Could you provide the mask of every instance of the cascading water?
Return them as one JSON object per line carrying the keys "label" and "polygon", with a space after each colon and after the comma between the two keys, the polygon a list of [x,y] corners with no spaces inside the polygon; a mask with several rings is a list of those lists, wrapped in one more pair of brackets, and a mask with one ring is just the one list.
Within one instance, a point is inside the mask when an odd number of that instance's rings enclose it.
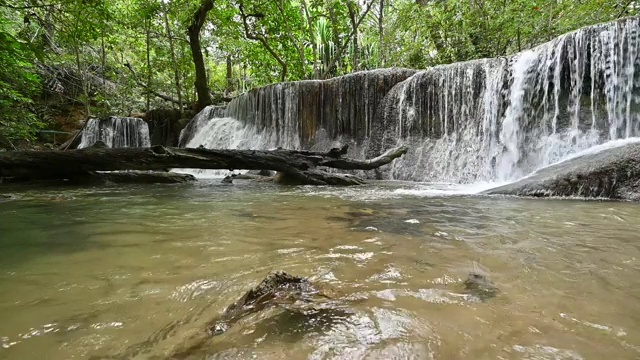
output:
{"label": "cascading water", "polygon": [[100,140],[104,142],[107,146],[112,148],[135,147],[150,147],[149,129],[148,124],[139,118],[117,117],[113,116],[105,119],[89,119],[87,124],[83,131],[82,135],[81,142],[78,148],[83,148],[91,146]]}
{"label": "cascading water", "polygon": [[393,69],[364,72],[325,81],[309,81],[279,84],[255,90],[237,98],[224,111],[205,110],[192,124],[196,129],[189,137],[188,146],[239,148],[267,148],[279,146],[291,148],[315,148],[332,145],[337,141],[352,141],[352,155],[372,155],[399,144],[408,144],[411,150],[405,157],[393,163],[384,173],[386,178],[404,180],[457,183],[493,182],[513,180],[568,156],[606,142],[640,136],[640,59],[638,55],[640,18],[631,18],[581,29],[527,51],[508,57],[478,60],[435,67],[417,73],[407,69]]}
{"label": "cascading water", "polygon": [[639,136],[640,75],[635,69],[638,65],[638,41],[639,19],[632,18],[586,28],[562,36],[550,42],[508,58],[482,60],[437,67],[423,71],[400,84],[386,97],[381,123],[397,125],[381,129],[382,147],[397,143],[408,143],[413,150],[406,158],[394,164],[390,176],[399,179],[469,183],[483,181],[503,181],[514,180],[572,154],[608,141]]}

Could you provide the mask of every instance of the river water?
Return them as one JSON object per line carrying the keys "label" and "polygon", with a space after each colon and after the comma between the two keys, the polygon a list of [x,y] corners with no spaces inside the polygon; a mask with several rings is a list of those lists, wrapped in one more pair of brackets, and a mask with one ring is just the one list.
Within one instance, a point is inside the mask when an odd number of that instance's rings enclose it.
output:
{"label": "river water", "polygon": [[[465,195],[459,189],[412,183],[388,182],[347,189],[303,187],[285,188],[239,181],[231,186],[211,180],[187,185],[33,189],[12,191],[16,199],[0,202],[0,359],[167,358],[190,337],[272,270],[284,270],[333,288],[346,305],[345,309],[304,316],[273,310],[247,317],[189,355],[195,359],[379,359],[634,359],[640,357],[640,206],[631,203],[566,200],[539,200]],[[500,290],[497,296],[482,301],[466,292],[462,282],[470,272],[485,274]]]}

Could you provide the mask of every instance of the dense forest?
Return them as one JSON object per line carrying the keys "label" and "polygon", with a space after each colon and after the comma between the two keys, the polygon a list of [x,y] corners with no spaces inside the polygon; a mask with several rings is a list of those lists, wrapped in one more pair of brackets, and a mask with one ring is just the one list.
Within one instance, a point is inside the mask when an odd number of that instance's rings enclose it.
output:
{"label": "dense forest", "polygon": [[221,102],[251,88],[275,82],[308,79],[325,79],[357,71],[386,67],[423,68],[440,64],[511,54],[547,41],[558,35],[583,26],[637,14],[635,1],[620,0],[546,1],[524,0],[245,0],[216,1],[212,0],[0,0],[0,147],[13,147],[18,143],[35,140],[42,129],[72,132],[89,116],[137,114],[159,107],[196,111],[207,105]]}

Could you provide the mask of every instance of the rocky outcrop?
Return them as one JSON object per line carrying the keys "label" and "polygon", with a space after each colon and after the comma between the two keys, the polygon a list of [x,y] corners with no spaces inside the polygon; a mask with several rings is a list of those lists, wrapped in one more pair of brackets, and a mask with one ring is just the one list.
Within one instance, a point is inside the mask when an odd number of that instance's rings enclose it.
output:
{"label": "rocky outcrop", "polygon": [[179,109],[169,108],[156,108],[141,114],[141,118],[147,122],[149,129],[150,141],[150,145],[177,146],[179,142],[180,133],[192,117],[196,115],[194,111],[185,111],[183,114]]}
{"label": "rocky outcrop", "polygon": [[307,279],[289,274],[285,272],[272,272],[258,285],[248,291],[239,299],[228,307],[221,316],[208,324],[208,330],[211,335],[219,335],[223,333],[232,325],[241,319],[250,315],[270,308],[277,307],[290,311],[304,313],[320,308],[334,297],[331,290],[314,283]]}
{"label": "rocky outcrop", "polygon": [[640,201],[640,143],[633,143],[573,158],[557,164],[542,169],[523,179],[513,183],[486,191],[485,194],[495,194],[540,197],[566,197],[595,198]]}

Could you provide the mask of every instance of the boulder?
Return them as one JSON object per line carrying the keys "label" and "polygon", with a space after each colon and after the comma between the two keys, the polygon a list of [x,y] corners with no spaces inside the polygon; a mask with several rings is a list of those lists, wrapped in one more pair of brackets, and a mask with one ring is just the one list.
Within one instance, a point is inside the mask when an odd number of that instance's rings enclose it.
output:
{"label": "boulder", "polygon": [[260,284],[248,291],[235,302],[228,307],[220,317],[210,322],[208,326],[208,332],[212,335],[219,335],[225,332],[234,323],[251,314],[263,311],[270,308],[276,307],[295,312],[305,314],[310,311],[314,311],[325,306],[334,296],[330,290],[322,287],[305,278],[291,275],[285,272],[270,272]]}
{"label": "boulder", "polygon": [[587,153],[539,170],[528,176],[516,182],[485,191],[484,194],[492,194],[541,197],[569,197],[640,201],[640,143],[632,143],[612,148],[605,145],[592,150]]}
{"label": "boulder", "polygon": [[485,301],[494,297],[499,293],[499,289],[484,275],[477,273],[470,273],[467,278],[464,282],[464,286],[465,292],[476,297],[481,301]]}

